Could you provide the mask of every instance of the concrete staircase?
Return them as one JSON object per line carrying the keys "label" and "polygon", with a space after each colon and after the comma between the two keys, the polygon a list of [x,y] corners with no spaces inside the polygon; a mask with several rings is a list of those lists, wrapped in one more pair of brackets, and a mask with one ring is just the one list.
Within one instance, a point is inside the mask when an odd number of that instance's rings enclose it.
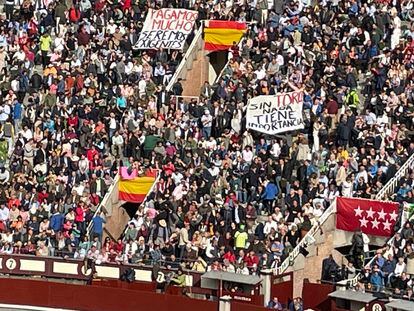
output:
{"label": "concrete staircase", "polygon": [[334,249],[335,216],[335,214],[331,214],[321,227],[322,227],[322,231],[319,229],[313,236],[314,240],[312,245],[309,245],[306,249],[309,253],[306,258],[300,254],[295,258],[293,265],[288,268],[285,272],[294,271],[294,297],[302,296],[303,280],[307,279],[311,282],[315,282],[321,278],[321,268],[322,260],[326,258],[331,254],[337,263],[341,263],[343,259],[342,254]]}
{"label": "concrete staircase", "polygon": [[[167,91],[171,91],[174,84],[181,78],[184,91],[182,97],[199,97],[200,93],[200,89],[204,82],[208,80],[209,64],[209,59],[203,48],[204,42],[202,36],[203,28],[199,27],[192,41],[169,84],[166,87]],[[126,211],[122,206],[125,202],[118,199],[118,190],[119,176],[117,175],[113,183],[95,212],[94,215],[98,215],[102,212],[104,213],[106,220],[104,236],[109,236],[117,239],[124,231],[130,217]],[[87,233],[91,238],[92,232],[92,223],[90,223],[87,229]]]}
{"label": "concrete staircase", "polygon": [[[122,208],[122,204],[126,203],[118,198],[118,191],[119,175],[116,175],[112,184],[94,214],[94,216],[101,214],[103,212],[106,222],[104,228],[104,237],[108,236],[113,237],[116,239],[121,235],[124,230],[126,225],[130,219],[127,212]],[[91,239],[93,234],[92,229],[92,221],[87,228],[87,234]]]}
{"label": "concrete staircase", "polygon": [[106,223],[104,229],[104,237],[109,236],[114,239],[118,239],[121,236],[125,229],[126,224],[130,221],[130,217],[123,207],[122,208],[123,201],[119,201],[112,205],[112,209],[111,213],[106,215]]}
{"label": "concrete staircase", "polygon": [[208,57],[203,50],[199,50],[196,54],[196,58],[191,62],[191,68],[187,69],[185,77],[181,82],[183,86],[183,96],[199,96],[201,87],[208,78],[208,67],[209,61]]}
{"label": "concrete staircase", "polygon": [[[334,202],[325,212],[319,220],[320,225],[315,225],[308,233],[300,243],[301,247],[307,245],[306,249],[309,253],[306,258],[300,254],[299,247],[295,248],[289,259],[282,263],[278,270],[279,274],[285,272],[294,271],[294,297],[302,294],[303,279],[307,278],[312,282],[320,281],[321,273],[322,260],[332,254],[335,261],[339,264],[347,264],[347,262],[340,252],[336,251],[335,248],[341,246],[350,244],[345,242],[350,240],[352,233],[340,230],[336,230],[336,207]],[[405,175],[409,170],[414,169],[414,153],[401,167],[395,175],[381,190],[374,199],[379,200],[389,199],[396,191],[401,177]],[[384,238],[380,238],[372,239],[371,237],[371,244],[382,246],[387,242]],[[408,217],[407,211],[404,211],[402,219],[403,224]],[[356,285],[359,275],[349,282]],[[393,240],[393,236],[388,242],[390,244]],[[350,236],[343,236],[346,232]],[[374,256],[371,261],[375,260]],[[370,261],[367,265],[371,265]]]}
{"label": "concrete staircase", "polygon": [[182,96],[194,96],[198,97],[200,94],[200,89],[204,81],[208,80],[209,64],[209,58],[207,57],[203,47],[204,42],[202,37],[203,29],[201,26],[196,32],[191,44],[187,50],[176,71],[166,88],[167,91],[171,91],[174,84],[180,79],[184,89]]}

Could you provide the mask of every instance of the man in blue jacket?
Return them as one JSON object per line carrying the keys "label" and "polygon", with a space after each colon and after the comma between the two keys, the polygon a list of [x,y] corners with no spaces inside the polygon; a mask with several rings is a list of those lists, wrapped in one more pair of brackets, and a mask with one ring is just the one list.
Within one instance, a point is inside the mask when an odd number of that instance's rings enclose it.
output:
{"label": "man in blue jacket", "polygon": [[55,210],[55,211],[51,217],[50,222],[50,227],[54,232],[58,232],[62,230],[63,225],[64,221],[64,215],[57,210]]}
{"label": "man in blue jacket", "polygon": [[373,290],[378,292],[381,291],[384,285],[383,274],[382,272],[377,265],[374,265],[370,278],[370,282],[373,288]]}
{"label": "man in blue jacket", "polygon": [[92,231],[94,236],[98,236],[100,242],[101,240],[102,242],[103,228],[105,222],[106,224],[106,222],[101,213],[97,215],[92,218]]}
{"label": "man in blue jacket", "polygon": [[261,197],[262,198],[265,209],[267,210],[269,215],[273,213],[273,202],[277,196],[279,191],[276,185],[272,182],[266,179],[264,183],[265,187],[264,186],[264,191]]}
{"label": "man in blue jacket", "polygon": [[384,263],[382,267],[382,271],[384,275],[385,286],[389,286],[391,278],[392,278],[396,266],[396,262],[391,254],[388,257],[388,258]]}

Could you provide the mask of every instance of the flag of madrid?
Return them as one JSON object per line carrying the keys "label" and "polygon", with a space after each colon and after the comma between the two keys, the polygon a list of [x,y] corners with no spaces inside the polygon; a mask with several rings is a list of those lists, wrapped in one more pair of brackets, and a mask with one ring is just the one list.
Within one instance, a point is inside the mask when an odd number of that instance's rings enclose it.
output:
{"label": "flag of madrid", "polygon": [[337,229],[348,231],[354,231],[359,229],[366,234],[381,236],[391,236],[394,232],[394,226],[397,221],[399,212],[399,203],[352,198],[338,197],[336,202],[337,206],[337,216],[336,225]]}

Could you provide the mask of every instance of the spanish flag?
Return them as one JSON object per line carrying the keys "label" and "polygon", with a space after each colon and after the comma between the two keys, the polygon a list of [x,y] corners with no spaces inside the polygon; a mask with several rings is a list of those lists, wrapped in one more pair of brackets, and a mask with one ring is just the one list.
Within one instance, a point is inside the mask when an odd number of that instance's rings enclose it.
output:
{"label": "spanish flag", "polygon": [[151,190],[153,186],[156,181],[155,175],[150,177],[136,177],[132,179],[120,179],[118,187],[119,193],[119,199],[124,201],[136,203],[143,203],[147,195]]}
{"label": "spanish flag", "polygon": [[242,22],[231,21],[211,20],[206,22],[204,28],[204,33],[205,49],[209,51],[213,51],[226,50],[232,46],[234,42],[238,43],[247,29],[246,23]]}

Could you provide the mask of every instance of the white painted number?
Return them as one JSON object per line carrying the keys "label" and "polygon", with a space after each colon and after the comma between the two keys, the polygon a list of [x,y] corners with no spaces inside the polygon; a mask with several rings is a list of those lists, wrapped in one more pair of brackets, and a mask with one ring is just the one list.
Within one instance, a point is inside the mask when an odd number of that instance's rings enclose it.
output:
{"label": "white painted number", "polygon": [[381,311],[383,310],[382,305],[381,305],[377,303],[372,306],[372,311]]}

